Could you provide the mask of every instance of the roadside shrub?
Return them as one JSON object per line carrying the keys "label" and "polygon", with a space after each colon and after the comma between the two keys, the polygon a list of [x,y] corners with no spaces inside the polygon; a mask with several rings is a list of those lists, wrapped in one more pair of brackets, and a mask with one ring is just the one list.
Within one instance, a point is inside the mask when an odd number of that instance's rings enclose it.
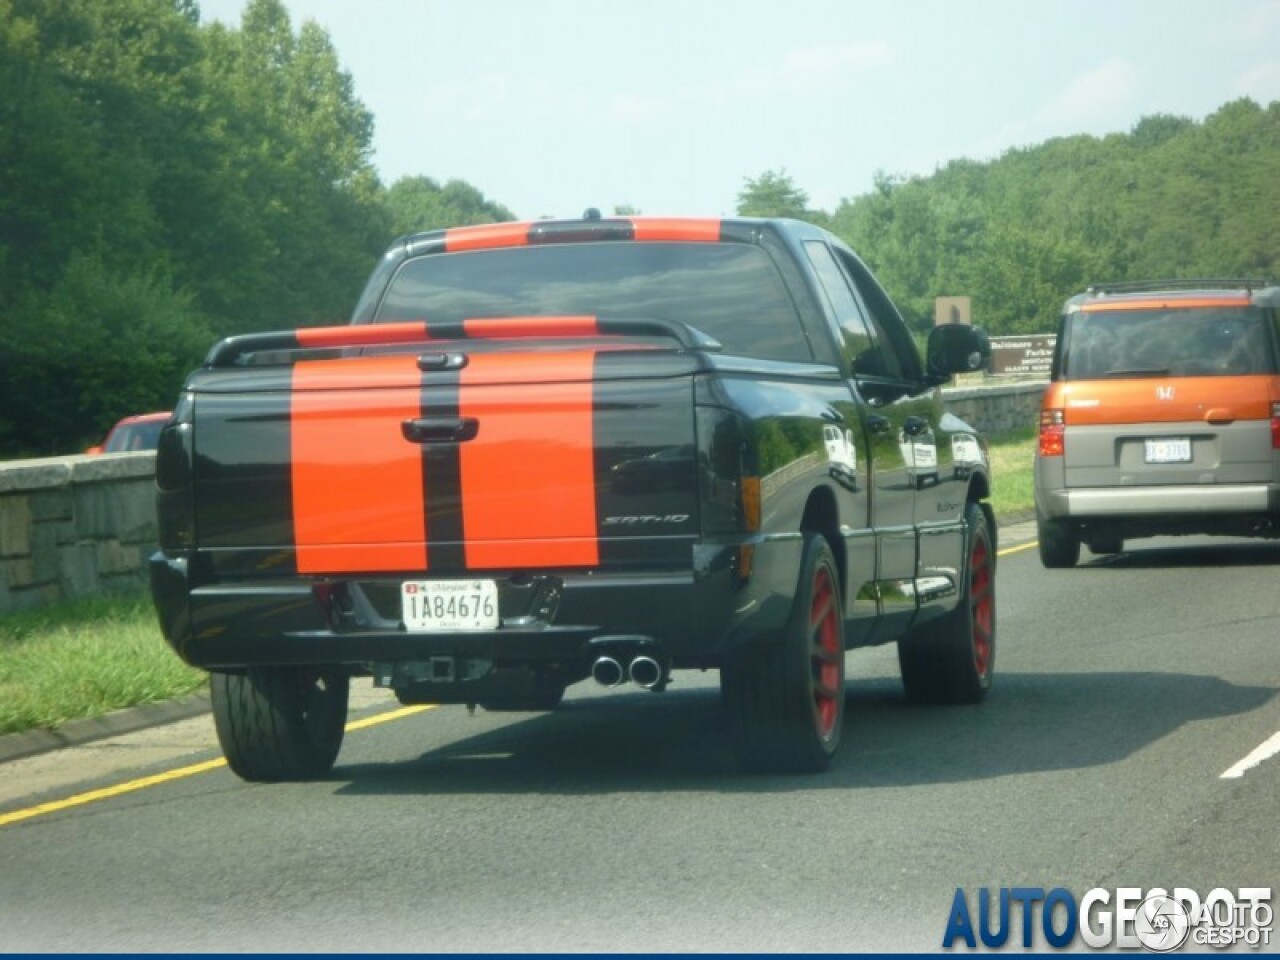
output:
{"label": "roadside shrub", "polygon": [[22,299],[0,323],[0,408],[6,412],[0,423],[0,449],[8,454],[45,455],[76,452],[99,438],[121,416],[171,408],[186,373],[198,364],[214,338],[188,293],[174,288],[162,269],[146,269],[124,272],[107,266],[99,255],[73,255],[50,294]]}

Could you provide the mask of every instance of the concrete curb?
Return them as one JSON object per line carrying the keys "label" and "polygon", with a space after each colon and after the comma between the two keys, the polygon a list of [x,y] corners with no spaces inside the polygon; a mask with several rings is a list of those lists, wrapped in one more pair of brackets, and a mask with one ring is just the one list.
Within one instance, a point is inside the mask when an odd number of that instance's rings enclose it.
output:
{"label": "concrete curb", "polygon": [[209,711],[210,707],[208,690],[200,691],[170,700],[140,705],[115,711],[100,717],[73,720],[53,730],[39,729],[0,736],[0,764],[66,747],[83,745],[99,740],[193,717]]}
{"label": "concrete curb", "polygon": [[[101,717],[71,721],[54,730],[40,729],[0,736],[0,764],[66,747],[78,746],[115,736],[198,716],[210,710],[209,693],[206,689],[167,701],[145,704],[115,711]],[[1002,529],[1034,520],[1034,510],[997,517],[997,524]]]}

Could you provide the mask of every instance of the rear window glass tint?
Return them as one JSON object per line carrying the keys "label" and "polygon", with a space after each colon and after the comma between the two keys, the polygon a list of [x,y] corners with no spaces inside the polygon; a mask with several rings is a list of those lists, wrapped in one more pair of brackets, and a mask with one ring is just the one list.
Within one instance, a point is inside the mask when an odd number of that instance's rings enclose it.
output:
{"label": "rear window glass tint", "polygon": [[485,317],[583,315],[656,318],[688,323],[719,341],[727,352],[776,360],[809,361],[812,357],[796,310],[774,262],[764,250],[752,245],[624,242],[617,243],[567,244],[430,255],[409,260],[398,270],[375,317],[375,323],[414,320],[455,321]]}
{"label": "rear window glass tint", "polygon": [[152,450],[157,448],[160,434],[166,423],[162,421],[124,425],[112,431],[104,447],[104,452],[118,452]]}
{"label": "rear window glass tint", "polygon": [[1062,375],[1067,380],[1156,377],[1232,376],[1273,373],[1276,368],[1267,324],[1257,308],[1168,308],[1156,309],[1080,312],[1072,315],[1068,349],[1064,357]]}

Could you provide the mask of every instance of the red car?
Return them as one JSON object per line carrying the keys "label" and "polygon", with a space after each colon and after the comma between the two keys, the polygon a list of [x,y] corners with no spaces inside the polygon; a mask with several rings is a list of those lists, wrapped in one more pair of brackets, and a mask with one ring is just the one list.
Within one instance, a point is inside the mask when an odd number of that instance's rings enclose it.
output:
{"label": "red car", "polygon": [[102,443],[88,448],[85,453],[93,455],[104,453],[155,450],[164,424],[170,419],[171,412],[164,411],[126,417],[117,422],[111,429]]}

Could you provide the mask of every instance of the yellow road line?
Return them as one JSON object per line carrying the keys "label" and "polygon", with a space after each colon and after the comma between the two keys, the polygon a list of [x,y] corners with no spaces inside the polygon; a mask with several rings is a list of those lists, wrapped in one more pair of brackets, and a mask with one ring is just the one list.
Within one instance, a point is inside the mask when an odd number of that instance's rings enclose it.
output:
{"label": "yellow road line", "polygon": [[[174,770],[79,794],[60,800],[6,813],[0,813],[0,827],[39,816],[88,804],[182,779],[225,767],[227,762],[223,757],[182,767]],[[348,723],[344,729],[348,732],[363,729],[432,709],[431,705],[417,705],[389,711]]]}
{"label": "yellow road line", "polygon": [[1038,541],[1033,540],[1029,542],[1006,548],[997,552],[997,557],[1002,557],[1025,551],[1038,546]]}
{"label": "yellow road line", "polygon": [[226,766],[226,759],[219,758],[164,773],[134,780],[114,786],[86,792],[62,800],[50,802],[0,815],[0,827],[39,816],[95,802]]}
{"label": "yellow road line", "polygon": [[345,730],[349,732],[368,728],[429,710],[434,709],[436,705],[413,705],[373,715],[357,721],[352,721],[346,725]]}

